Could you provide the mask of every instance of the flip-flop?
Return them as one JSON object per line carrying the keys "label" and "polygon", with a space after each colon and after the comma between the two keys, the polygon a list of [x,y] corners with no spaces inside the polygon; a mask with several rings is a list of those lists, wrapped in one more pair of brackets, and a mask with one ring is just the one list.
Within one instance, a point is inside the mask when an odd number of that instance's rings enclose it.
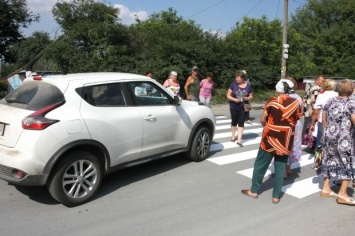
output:
{"label": "flip-flop", "polygon": [[235,142],[236,141],[235,137],[234,139],[231,139],[231,142]]}
{"label": "flip-flop", "polygon": [[336,202],[339,204],[354,206],[355,206],[355,200],[349,197],[346,199],[337,198]]}
{"label": "flip-flop", "polygon": [[241,193],[249,197],[256,199],[258,198],[258,195],[254,196],[254,195],[249,194],[247,189],[243,190],[241,190]]}
{"label": "flip-flop", "polygon": [[337,198],[338,195],[334,192],[332,191],[328,193],[325,193],[321,191],[320,194],[321,197],[330,197]]}
{"label": "flip-flop", "polygon": [[243,147],[243,144],[238,142],[236,143],[239,147]]}

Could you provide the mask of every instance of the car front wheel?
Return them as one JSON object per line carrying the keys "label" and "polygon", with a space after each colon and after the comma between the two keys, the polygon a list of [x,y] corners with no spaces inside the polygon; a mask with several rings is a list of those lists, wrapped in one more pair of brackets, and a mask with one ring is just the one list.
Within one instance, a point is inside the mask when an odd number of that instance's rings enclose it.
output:
{"label": "car front wheel", "polygon": [[86,202],[96,193],[102,181],[103,173],[100,162],[96,156],[88,152],[78,151],[69,154],[62,159],[55,168],[52,173],[47,184],[50,193],[54,199],[69,207],[77,206]]}
{"label": "car front wheel", "polygon": [[190,149],[187,153],[187,155],[190,160],[198,162],[199,161],[205,160],[208,156],[209,151],[211,143],[211,135],[209,129],[203,126],[203,127],[198,128],[194,135],[192,140],[192,144],[190,145]]}

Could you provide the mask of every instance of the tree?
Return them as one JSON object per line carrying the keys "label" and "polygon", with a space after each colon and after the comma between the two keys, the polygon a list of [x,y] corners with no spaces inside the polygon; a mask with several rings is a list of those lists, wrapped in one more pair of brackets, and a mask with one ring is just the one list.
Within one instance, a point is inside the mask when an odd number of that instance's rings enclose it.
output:
{"label": "tree", "polygon": [[182,87],[193,65],[198,65],[203,76],[206,71],[211,71],[217,76],[220,72],[217,61],[221,60],[219,53],[222,47],[221,40],[218,35],[203,31],[200,26],[195,24],[194,20],[185,20],[177,14],[176,10],[169,8],[168,11],[164,11],[152,14],[149,19],[143,22],[139,21],[131,27],[132,37],[136,51],[136,68],[142,73],[151,68],[155,73],[156,79],[162,82],[168,77],[170,71],[174,70],[178,72],[180,82]]}
{"label": "tree", "polygon": [[57,23],[61,26],[63,33],[49,48],[46,52],[45,56],[55,61],[64,73],[73,72],[104,71],[130,70],[130,61],[125,59],[130,55],[131,51],[130,42],[127,28],[119,23],[118,13],[118,9],[108,5],[92,0],[74,0],[70,2],[57,2],[52,10]]}
{"label": "tree", "polygon": [[10,46],[15,43],[20,41],[24,38],[20,31],[21,26],[25,28],[34,21],[39,21],[39,15],[33,15],[31,11],[28,10],[26,0],[0,0],[0,58],[7,62],[11,62],[15,59],[11,55],[10,50]]}
{"label": "tree", "polygon": [[[345,76],[355,79],[355,66],[353,62],[355,61],[355,1],[341,0],[310,0],[303,7],[296,11],[290,22],[290,48],[291,53],[289,63],[292,65],[291,70],[295,73],[306,75],[312,75],[323,74],[331,76]],[[291,56],[293,51],[294,44],[296,46],[293,57]]]}
{"label": "tree", "polygon": [[[264,15],[261,19],[250,18],[244,17],[242,23],[237,22],[235,27],[231,32],[227,33],[224,44],[225,44],[226,69],[224,76],[226,77],[233,78],[236,71],[244,68],[248,73],[248,77],[251,77],[253,86],[261,87],[274,85],[276,80],[280,77],[280,58],[282,46],[282,28],[280,20],[268,21]],[[229,85],[230,79],[226,81],[225,87]]]}
{"label": "tree", "polygon": [[34,70],[34,66],[39,63],[37,63],[40,57],[43,53],[45,49],[51,42],[50,38],[48,33],[44,32],[34,32],[31,36],[13,45],[11,52],[14,57],[16,61],[15,65],[16,67],[32,71]]}

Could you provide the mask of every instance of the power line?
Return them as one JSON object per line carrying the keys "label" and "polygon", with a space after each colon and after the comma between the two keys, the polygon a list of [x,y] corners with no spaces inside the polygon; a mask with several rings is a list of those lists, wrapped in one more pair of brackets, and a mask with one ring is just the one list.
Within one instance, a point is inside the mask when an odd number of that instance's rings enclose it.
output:
{"label": "power line", "polygon": [[278,14],[279,4],[280,4],[280,0],[278,2],[276,14],[275,18],[277,18]]}
{"label": "power line", "polygon": [[262,1],[263,0],[260,0],[257,4],[248,11],[244,16],[246,16],[259,5]]}
{"label": "power line", "polygon": [[186,18],[190,18],[201,13],[210,9],[226,1],[227,0],[223,0],[215,4],[200,11],[196,13],[195,13],[192,15]]}

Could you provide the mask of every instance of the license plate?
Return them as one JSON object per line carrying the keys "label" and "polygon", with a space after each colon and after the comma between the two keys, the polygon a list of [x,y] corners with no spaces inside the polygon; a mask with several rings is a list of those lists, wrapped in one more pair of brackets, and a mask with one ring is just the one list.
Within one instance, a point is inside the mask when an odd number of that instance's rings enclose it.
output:
{"label": "license plate", "polygon": [[0,124],[0,136],[3,136],[4,134],[5,128],[5,124],[1,123]]}

